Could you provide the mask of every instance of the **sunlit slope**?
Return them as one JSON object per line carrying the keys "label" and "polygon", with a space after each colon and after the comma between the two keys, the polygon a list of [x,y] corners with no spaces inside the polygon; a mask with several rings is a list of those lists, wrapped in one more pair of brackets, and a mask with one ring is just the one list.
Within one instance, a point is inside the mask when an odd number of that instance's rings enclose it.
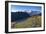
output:
{"label": "sunlit slope", "polygon": [[27,19],[21,22],[17,23],[13,24],[15,25],[12,24],[12,28],[27,28],[36,27],[40,27],[41,25],[41,16],[34,16],[30,17]]}

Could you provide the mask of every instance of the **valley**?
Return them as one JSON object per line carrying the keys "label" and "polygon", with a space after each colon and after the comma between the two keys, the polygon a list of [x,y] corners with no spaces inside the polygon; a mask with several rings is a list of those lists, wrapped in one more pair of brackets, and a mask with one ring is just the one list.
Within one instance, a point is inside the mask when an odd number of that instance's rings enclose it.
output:
{"label": "valley", "polygon": [[41,27],[41,16],[34,16],[30,17],[23,21],[17,23],[16,21],[15,21],[11,23],[13,25],[10,27],[15,28],[32,28],[37,27]]}

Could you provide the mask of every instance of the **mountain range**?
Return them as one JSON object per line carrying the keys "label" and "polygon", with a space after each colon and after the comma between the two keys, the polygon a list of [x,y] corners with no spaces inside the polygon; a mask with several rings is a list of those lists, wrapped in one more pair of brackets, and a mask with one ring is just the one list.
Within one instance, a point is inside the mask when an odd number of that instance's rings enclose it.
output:
{"label": "mountain range", "polygon": [[31,11],[30,13],[26,12],[19,11],[21,12],[17,11],[19,12],[11,12],[11,19],[12,23],[14,21],[19,21],[29,18],[27,17],[37,16],[41,16],[41,12],[39,11]]}

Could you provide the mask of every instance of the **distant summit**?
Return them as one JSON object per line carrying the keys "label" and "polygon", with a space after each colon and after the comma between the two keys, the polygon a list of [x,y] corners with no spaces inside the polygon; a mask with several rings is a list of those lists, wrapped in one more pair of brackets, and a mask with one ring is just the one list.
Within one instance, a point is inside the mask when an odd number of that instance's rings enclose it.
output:
{"label": "distant summit", "polygon": [[31,16],[41,16],[41,12],[39,11],[30,11],[32,12],[28,14]]}

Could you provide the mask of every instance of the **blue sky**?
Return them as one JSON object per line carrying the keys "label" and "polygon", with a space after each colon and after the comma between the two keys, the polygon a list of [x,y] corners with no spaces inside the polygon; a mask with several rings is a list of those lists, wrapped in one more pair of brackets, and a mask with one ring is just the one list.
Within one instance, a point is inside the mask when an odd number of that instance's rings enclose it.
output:
{"label": "blue sky", "polygon": [[30,10],[35,11],[41,11],[41,6],[27,6],[15,5],[11,5],[11,11],[14,12],[19,11],[23,10],[21,11],[26,10],[32,11]]}

